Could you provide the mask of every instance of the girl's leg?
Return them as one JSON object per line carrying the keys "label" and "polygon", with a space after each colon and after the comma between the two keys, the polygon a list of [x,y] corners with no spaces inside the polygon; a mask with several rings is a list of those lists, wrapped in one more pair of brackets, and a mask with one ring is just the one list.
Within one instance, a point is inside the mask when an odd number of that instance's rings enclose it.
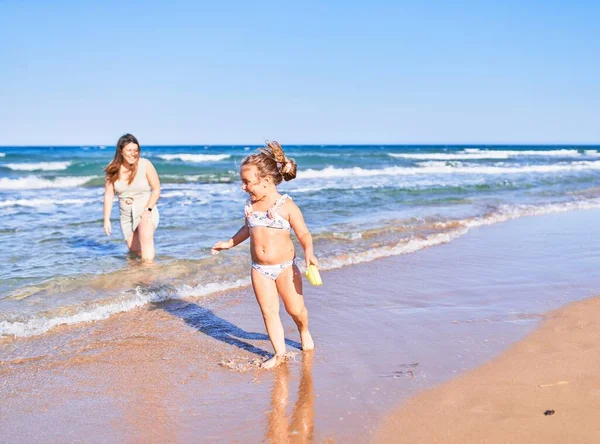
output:
{"label": "girl's leg", "polygon": [[283,326],[279,314],[279,299],[275,282],[270,278],[265,276],[252,267],[251,275],[253,287],[257,301],[260,307],[263,317],[266,329],[273,346],[275,354],[272,358],[264,362],[262,366],[266,368],[271,368],[277,365],[286,351]]}
{"label": "girl's leg", "polygon": [[292,317],[298,328],[301,339],[302,349],[306,351],[314,349],[314,343],[311,335],[308,329],[308,312],[304,302],[302,291],[302,280],[300,271],[296,265],[292,265],[281,272],[276,281],[277,290],[281,296],[287,312]]}
{"label": "girl's leg", "polygon": [[141,256],[141,248],[138,231],[136,230],[130,237],[125,240],[130,251],[130,252],[138,256]]}
{"label": "girl's leg", "polygon": [[149,262],[153,262],[155,254],[154,245],[154,234],[155,228],[151,217],[147,217],[140,222],[136,230],[138,234],[141,247],[141,251],[142,261]]}

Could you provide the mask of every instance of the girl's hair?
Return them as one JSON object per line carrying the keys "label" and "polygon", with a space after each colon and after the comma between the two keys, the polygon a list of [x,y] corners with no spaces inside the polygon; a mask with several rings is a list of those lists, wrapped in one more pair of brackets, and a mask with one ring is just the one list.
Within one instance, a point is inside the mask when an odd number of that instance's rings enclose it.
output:
{"label": "girl's hair", "polygon": [[296,178],[297,166],[294,160],[286,157],[280,144],[275,141],[266,141],[266,147],[259,149],[258,153],[247,156],[241,163],[241,167],[248,165],[255,165],[258,171],[259,177],[263,178],[269,176],[272,178],[275,185],[281,184],[282,180],[289,181]]}
{"label": "girl's hair", "polygon": [[117,143],[114,158],[105,169],[106,179],[112,183],[113,183],[118,179],[120,167],[123,164],[124,160],[122,151],[124,147],[130,143],[135,143],[138,147],[138,162],[135,163],[130,173],[128,184],[131,184],[135,177],[137,171],[139,160],[139,152],[142,150],[136,137],[130,134],[125,134],[120,137]]}

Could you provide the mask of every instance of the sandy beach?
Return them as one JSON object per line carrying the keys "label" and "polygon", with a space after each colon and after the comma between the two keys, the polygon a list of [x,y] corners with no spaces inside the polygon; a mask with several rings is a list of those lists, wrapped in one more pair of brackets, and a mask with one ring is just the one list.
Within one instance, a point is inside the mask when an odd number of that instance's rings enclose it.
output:
{"label": "sandy beach", "polygon": [[567,442],[596,443],[600,436],[600,426],[597,421],[600,402],[600,377],[598,370],[600,363],[598,340],[600,333],[600,296],[551,312],[538,329],[491,362],[441,386],[418,395],[406,403],[386,419],[374,442],[393,442],[404,443],[427,442],[462,443],[468,442],[489,443],[563,443]]}
{"label": "sandy beach", "polygon": [[[161,302],[116,315],[106,320],[59,327],[39,336],[1,340],[0,373],[2,397],[0,425],[4,442],[247,442],[272,441],[363,442],[368,441],[399,442],[411,435],[413,442],[433,442],[437,439],[487,442],[486,430],[497,442],[565,440],[584,442],[594,434],[592,403],[597,400],[594,349],[596,299],[553,312],[560,307],[600,294],[597,266],[599,262],[598,209],[524,218],[475,230],[455,241],[403,256],[397,256],[323,273],[324,287],[306,287],[311,327],[318,348],[308,355],[298,350],[298,335],[289,317],[284,319],[290,360],[275,371],[259,370],[258,362],[272,352],[250,287],[211,296]],[[531,333],[549,311],[549,322],[522,343],[517,342]],[[515,343],[515,348],[485,367],[473,370],[497,357]],[[506,396],[513,390],[521,392],[512,404]],[[555,409],[555,415],[543,416],[547,409]],[[461,421],[449,415],[461,413]]]}

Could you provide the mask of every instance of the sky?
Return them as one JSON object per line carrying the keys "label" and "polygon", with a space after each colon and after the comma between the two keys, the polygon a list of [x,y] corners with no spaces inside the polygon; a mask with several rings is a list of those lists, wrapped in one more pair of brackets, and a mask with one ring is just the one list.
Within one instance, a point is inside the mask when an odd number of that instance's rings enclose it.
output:
{"label": "sky", "polygon": [[302,2],[220,1],[0,0],[0,145],[113,145],[122,133],[131,132],[145,145],[168,144],[259,144],[268,139],[294,144],[526,143],[531,144],[600,144],[600,2],[596,1],[392,1],[355,1]]}

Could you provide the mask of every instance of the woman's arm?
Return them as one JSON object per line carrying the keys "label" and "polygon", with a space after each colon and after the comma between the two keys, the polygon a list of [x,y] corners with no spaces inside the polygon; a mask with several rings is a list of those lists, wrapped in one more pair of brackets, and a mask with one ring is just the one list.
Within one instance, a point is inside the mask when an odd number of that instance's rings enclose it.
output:
{"label": "woman's arm", "polygon": [[154,208],[159,198],[160,194],[160,181],[156,170],[152,163],[149,160],[145,159],[143,160],[147,163],[146,168],[146,177],[148,181],[152,191],[148,201],[146,205],[147,208]]}
{"label": "woman's arm", "polygon": [[104,229],[106,234],[110,236],[112,230],[110,218],[113,204],[114,194],[114,184],[110,180],[106,179],[105,184],[104,207]]}
{"label": "woman's arm", "polygon": [[247,225],[243,225],[228,241],[221,241],[216,243],[212,248],[211,253],[216,255],[219,251],[229,249],[245,241],[250,235],[249,227]]}
{"label": "woman's arm", "polygon": [[318,267],[318,261],[314,254],[312,237],[307,227],[302,214],[298,206],[292,201],[288,201],[286,204],[289,210],[289,222],[295,233],[297,238],[305,253],[305,258],[307,268],[311,263]]}

